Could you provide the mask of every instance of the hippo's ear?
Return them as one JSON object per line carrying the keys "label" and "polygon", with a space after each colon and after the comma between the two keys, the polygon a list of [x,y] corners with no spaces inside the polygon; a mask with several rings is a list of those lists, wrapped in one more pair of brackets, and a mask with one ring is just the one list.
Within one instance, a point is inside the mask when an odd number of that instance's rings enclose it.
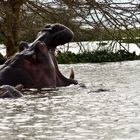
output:
{"label": "hippo's ear", "polygon": [[20,42],[19,46],[19,50],[20,52],[24,50],[25,49],[29,48],[28,43],[24,41]]}

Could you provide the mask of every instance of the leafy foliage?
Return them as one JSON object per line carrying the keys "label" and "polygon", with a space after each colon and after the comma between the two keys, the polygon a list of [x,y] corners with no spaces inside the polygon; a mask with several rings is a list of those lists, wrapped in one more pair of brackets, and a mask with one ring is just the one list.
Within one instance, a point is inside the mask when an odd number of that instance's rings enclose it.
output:
{"label": "leafy foliage", "polygon": [[58,52],[57,57],[58,63],[64,64],[79,63],[93,63],[110,62],[115,62],[120,61],[133,60],[140,59],[140,56],[138,56],[134,53],[136,52],[131,53],[124,50],[120,50],[116,52],[111,52],[107,50],[97,50],[99,51],[87,52],[77,54],[70,52],[69,51],[64,53]]}

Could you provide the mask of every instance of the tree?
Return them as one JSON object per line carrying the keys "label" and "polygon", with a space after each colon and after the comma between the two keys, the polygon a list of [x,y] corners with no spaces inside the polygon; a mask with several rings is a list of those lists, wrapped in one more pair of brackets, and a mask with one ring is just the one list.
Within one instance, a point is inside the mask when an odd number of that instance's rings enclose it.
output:
{"label": "tree", "polygon": [[20,30],[19,26],[20,20],[20,9],[23,4],[26,1],[24,0],[10,0],[4,1],[6,0],[1,0],[0,3],[0,9],[1,7],[0,14],[1,18],[0,25],[0,31],[2,35],[3,35],[5,39],[4,40],[4,44],[5,44],[7,48],[6,49],[7,57],[11,56],[12,55],[16,52],[17,52],[18,48],[17,47],[19,40],[19,34]]}
{"label": "tree", "polygon": [[54,3],[53,1],[49,2],[37,0],[0,0],[0,33],[3,37],[3,43],[5,44],[7,57],[11,56],[18,51],[18,45],[21,39],[25,39],[27,41],[31,41],[42,27],[46,23],[52,23],[59,22],[68,26],[69,26],[70,22],[69,18],[71,15],[70,11],[67,11],[59,7],[54,7]]}
{"label": "tree", "polygon": [[140,18],[139,20],[140,14],[140,5],[137,0],[129,0],[120,2],[115,0],[68,0],[70,1],[64,0],[56,0],[54,1],[60,3],[65,7],[66,7],[76,14],[77,16],[75,20],[75,21],[79,22],[81,27],[86,27],[91,29],[92,30],[96,30],[98,26],[99,27],[98,34],[100,33],[100,37],[102,40],[103,34],[103,30],[107,32],[110,37],[109,38],[114,41],[119,42],[122,47],[124,46],[121,42],[122,38],[125,38],[131,41],[135,41],[138,47],[140,47],[139,41],[136,41],[136,36],[138,37],[140,34],[140,26],[139,28],[140,22]]}
{"label": "tree", "polygon": [[[96,32],[92,40],[96,40],[96,38],[104,39],[104,36],[109,36],[109,39],[115,40],[116,42],[120,42],[120,46],[121,44],[120,40],[124,37],[131,40],[135,40],[135,37],[139,35],[138,32],[140,30],[138,26],[140,23],[139,17],[140,13],[140,5],[137,0],[128,0],[124,2],[119,2],[115,0],[50,0],[52,1],[42,0],[0,0],[0,34],[3,35],[4,44],[6,45],[7,57],[12,55],[18,51],[18,47],[19,41],[23,39],[29,41],[34,40],[35,35],[42,27],[46,23],[53,23],[58,22],[64,24],[69,27],[74,31],[75,35],[74,41],[77,41],[81,40],[82,36],[90,34],[91,30],[91,36]],[[136,43],[140,48],[140,44],[136,42]]]}

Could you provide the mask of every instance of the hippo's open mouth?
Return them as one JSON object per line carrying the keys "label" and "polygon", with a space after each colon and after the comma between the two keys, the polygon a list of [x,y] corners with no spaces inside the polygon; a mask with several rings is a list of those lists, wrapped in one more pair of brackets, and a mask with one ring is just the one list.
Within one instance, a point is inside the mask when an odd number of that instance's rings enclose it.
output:
{"label": "hippo's open mouth", "polygon": [[51,32],[47,30],[43,30],[33,43],[27,44],[22,44],[22,49],[20,49],[21,51],[12,58],[7,61],[2,67],[0,70],[0,85],[6,84],[10,85],[15,86],[18,84],[22,84],[24,87],[29,88],[35,88],[52,87],[63,86],[67,86],[71,84],[77,84],[77,81],[71,78],[69,79],[62,75],[62,74],[59,70],[57,62],[55,56],[55,50],[57,45],[63,44],[70,41],[70,36],[72,39],[72,33],[65,26],[57,25],[58,27],[56,31],[56,29],[50,33]]}

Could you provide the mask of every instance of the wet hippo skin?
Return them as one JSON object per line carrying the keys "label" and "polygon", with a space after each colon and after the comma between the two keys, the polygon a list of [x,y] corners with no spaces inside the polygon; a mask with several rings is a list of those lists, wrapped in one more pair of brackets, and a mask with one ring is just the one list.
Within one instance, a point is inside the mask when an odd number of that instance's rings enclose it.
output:
{"label": "wet hippo skin", "polygon": [[71,41],[73,37],[73,32],[68,28],[63,25],[59,24],[53,24],[51,25],[47,25],[43,30],[39,32],[35,40],[31,43],[22,42],[19,46],[20,50],[20,52],[16,54],[11,58],[4,63],[0,70],[0,85],[7,85],[16,86],[17,84],[21,84],[26,88],[35,88],[52,87],[63,86],[67,86],[71,84],[77,84],[77,81],[72,78],[69,79],[64,76],[59,70],[57,62],[55,56],[55,51],[57,46],[60,45],[64,44]]}

